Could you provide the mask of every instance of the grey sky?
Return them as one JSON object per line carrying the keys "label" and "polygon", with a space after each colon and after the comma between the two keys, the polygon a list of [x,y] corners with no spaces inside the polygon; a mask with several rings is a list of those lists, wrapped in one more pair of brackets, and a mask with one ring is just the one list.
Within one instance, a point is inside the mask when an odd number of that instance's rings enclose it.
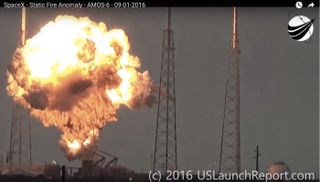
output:
{"label": "grey sky", "polygon": [[[299,43],[289,38],[287,31],[288,15],[289,8],[239,8],[241,98],[241,135],[242,169],[254,169],[253,151],[258,143],[262,153],[260,169],[265,169],[268,164],[280,160],[285,161],[293,171],[318,173],[319,150],[318,89],[319,49],[318,8],[294,10],[311,18],[316,18],[313,40],[310,44]],[[183,169],[207,169],[211,163],[218,165],[223,109],[226,62],[230,53],[231,19],[232,8],[174,8],[172,20],[175,38],[177,114],[178,154],[178,168]],[[148,70],[157,84],[159,80],[162,38],[163,29],[166,25],[166,8],[148,8],[135,10],[123,9],[33,9],[28,12],[27,28],[29,37],[33,36],[46,23],[60,14],[67,14],[77,16],[87,16],[92,20],[105,22],[109,28],[120,28],[125,30],[131,44],[131,53],[139,57],[142,64],[141,70]],[[154,143],[156,115],[156,106],[133,111],[124,107],[120,109],[118,122],[105,126],[100,137],[100,148],[119,157],[119,163],[137,171],[150,169],[150,155],[153,151]],[[0,116],[0,154],[4,155],[9,148],[11,101],[6,92],[6,67],[11,60],[11,56],[17,45],[20,26],[20,10],[0,9],[0,61]],[[33,158],[36,163],[42,163],[53,160],[70,165],[65,159],[63,153],[58,146],[59,134],[55,128],[45,128],[37,121],[33,121],[32,126]]]}

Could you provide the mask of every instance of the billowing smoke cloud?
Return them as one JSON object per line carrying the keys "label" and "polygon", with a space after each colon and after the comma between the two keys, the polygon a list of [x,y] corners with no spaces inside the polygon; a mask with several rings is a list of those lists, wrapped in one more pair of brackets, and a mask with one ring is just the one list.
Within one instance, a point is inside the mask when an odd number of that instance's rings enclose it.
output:
{"label": "billowing smoke cloud", "polygon": [[[155,93],[157,92],[156,88],[153,86],[153,82],[151,80],[149,76],[146,75],[149,73],[145,72],[141,74],[139,72],[138,75],[138,79],[141,81],[139,82],[133,86],[135,91],[136,90],[138,91],[136,92],[135,92],[130,104],[131,107],[135,109],[141,108],[141,107],[145,106],[152,107],[152,105],[156,102],[156,98],[154,94]],[[140,88],[147,88],[145,89],[138,89]]]}
{"label": "billowing smoke cloud", "polygon": [[129,53],[129,45],[128,38],[121,29],[107,30],[105,23],[96,23],[87,18],[77,18],[70,16],[58,16],[55,21],[50,22],[42,28],[40,32],[26,42],[25,47],[17,48],[7,72],[8,78],[7,91],[12,98],[27,109],[46,126],[54,126],[62,132],[60,143],[61,148],[69,159],[74,159],[82,156],[86,149],[95,148],[101,128],[108,122],[117,121],[117,109],[123,104],[130,108],[135,109],[145,106],[151,107],[155,100],[155,88],[147,71],[141,73],[136,70],[140,67],[139,59]]}

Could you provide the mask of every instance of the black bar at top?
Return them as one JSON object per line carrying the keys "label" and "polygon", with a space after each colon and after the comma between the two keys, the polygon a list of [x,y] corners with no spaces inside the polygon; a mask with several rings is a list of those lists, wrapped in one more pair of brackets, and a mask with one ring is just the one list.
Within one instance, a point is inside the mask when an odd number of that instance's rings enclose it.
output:
{"label": "black bar at top", "polygon": [[297,1],[301,1],[304,5],[306,8],[310,3],[314,3],[315,7],[319,7],[319,0],[177,0],[149,0],[151,1],[145,0],[146,4],[150,7],[150,6],[157,7],[163,7],[167,6],[178,7],[203,7],[207,6],[214,7],[232,7],[236,6],[239,7],[295,7],[295,5]]}
{"label": "black bar at top", "polygon": [[60,3],[58,2],[65,3],[81,3],[85,4],[89,2],[94,2],[115,3],[145,3],[146,7],[169,7],[167,6],[174,7],[235,7],[233,6],[242,7],[295,7],[296,1],[301,1],[306,9],[310,3],[314,2],[314,7],[319,7],[319,0],[84,0],[86,1],[80,0],[6,0],[1,2],[0,3],[0,7],[3,7],[5,2],[10,3],[19,3],[23,2],[27,4],[31,2],[36,3],[42,3],[51,2]]}

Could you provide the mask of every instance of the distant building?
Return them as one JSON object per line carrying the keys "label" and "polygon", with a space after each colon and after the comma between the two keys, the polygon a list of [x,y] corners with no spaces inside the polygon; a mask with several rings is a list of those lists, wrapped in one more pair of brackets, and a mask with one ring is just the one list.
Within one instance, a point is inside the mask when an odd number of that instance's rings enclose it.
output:
{"label": "distant building", "polygon": [[291,172],[291,171],[288,165],[282,161],[276,161],[278,162],[274,162],[268,166],[267,171],[267,172],[272,174],[277,173],[278,173],[278,174],[287,172],[289,175]]}
{"label": "distant building", "polygon": [[[271,173],[273,175],[272,177],[273,179],[271,180],[276,181],[286,181],[285,177],[290,177],[291,171],[288,165],[282,161],[277,161],[279,162],[275,162],[269,165],[267,169],[267,173]],[[288,176],[284,177],[284,176],[286,172]]]}

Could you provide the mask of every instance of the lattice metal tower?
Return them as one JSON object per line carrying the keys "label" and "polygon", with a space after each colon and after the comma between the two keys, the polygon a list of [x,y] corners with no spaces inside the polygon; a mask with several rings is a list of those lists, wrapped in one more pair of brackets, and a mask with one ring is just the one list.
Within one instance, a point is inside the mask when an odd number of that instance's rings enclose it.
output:
{"label": "lattice metal tower", "polygon": [[239,173],[241,169],[240,138],[240,90],[239,67],[239,56],[240,52],[239,47],[239,43],[237,25],[237,9],[235,6],[233,9],[233,26],[231,47],[232,49],[232,53],[228,62],[227,67],[224,108],[223,122],[221,143],[220,152],[219,172],[235,172]]}
{"label": "lattice metal tower", "polygon": [[[32,161],[31,148],[31,131],[30,118],[29,111],[25,109],[20,105],[14,102],[13,102],[11,126],[10,147],[7,162],[11,165],[16,166],[27,165],[31,165]],[[26,36],[26,8],[22,8],[22,21],[21,26],[22,30],[21,32],[19,46],[21,47],[24,45]]]}
{"label": "lattice metal tower", "polygon": [[173,31],[171,27],[171,11],[168,7],[168,18],[167,27],[164,31],[163,38],[162,61],[161,64],[160,83],[158,101],[158,106],[156,128],[155,144],[154,153],[153,170],[159,170],[163,172],[169,170],[173,170],[177,169],[177,145],[176,122],[176,108],[175,85],[175,72],[174,49],[174,42]]}

